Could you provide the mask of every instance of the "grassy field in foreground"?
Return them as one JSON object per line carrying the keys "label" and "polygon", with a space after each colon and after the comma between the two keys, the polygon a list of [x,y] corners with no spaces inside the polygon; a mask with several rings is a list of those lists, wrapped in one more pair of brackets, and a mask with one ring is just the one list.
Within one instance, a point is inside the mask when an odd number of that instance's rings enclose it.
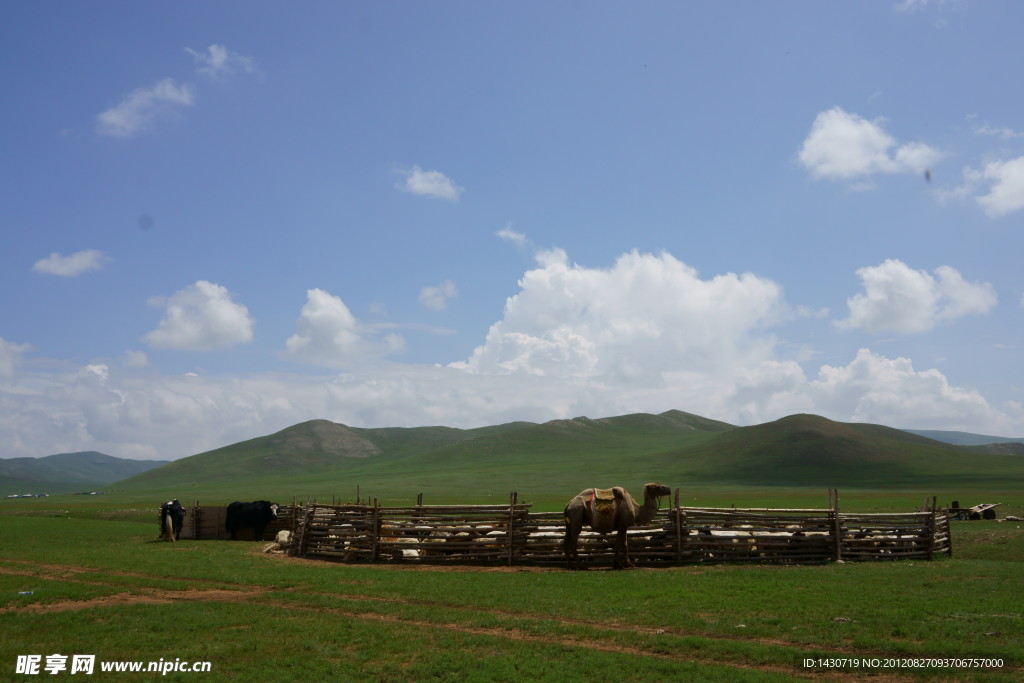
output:
{"label": "grassy field in foreground", "polygon": [[[0,557],[0,678],[13,679],[18,654],[96,654],[98,661],[210,661],[212,668],[201,680],[557,680],[598,678],[613,670],[628,680],[791,680],[840,671],[803,668],[804,659],[948,657],[1003,659],[998,669],[911,668],[883,671],[887,676],[949,680],[1019,680],[1024,664],[1024,528],[1013,522],[954,523],[955,558],[932,562],[854,563],[807,567],[715,565],[629,571],[500,570],[472,571],[417,567],[339,565],[261,554],[261,543],[201,541],[156,543],[153,523],[58,517],[5,516]],[[154,674],[100,673],[93,680],[151,680]],[[170,673],[167,680],[199,680],[200,674]],[[850,668],[845,674],[880,673]]]}

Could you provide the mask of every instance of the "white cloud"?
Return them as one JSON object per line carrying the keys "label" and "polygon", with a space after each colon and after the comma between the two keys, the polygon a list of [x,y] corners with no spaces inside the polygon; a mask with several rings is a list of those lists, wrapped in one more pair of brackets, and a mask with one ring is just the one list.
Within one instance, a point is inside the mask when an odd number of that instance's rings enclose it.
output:
{"label": "white cloud", "polygon": [[1008,127],[997,127],[986,123],[974,126],[974,132],[979,135],[992,136],[1007,140],[1020,138],[1024,138],[1024,132],[1016,131]]}
{"label": "white cloud", "polygon": [[861,348],[847,366],[821,366],[815,379],[809,380],[795,362],[770,362],[746,370],[736,383],[734,392],[723,401],[723,412],[751,423],[760,423],[798,412],[815,413],[837,421],[872,423],[898,427],[973,431],[983,433],[1015,433],[1021,429],[1024,413],[1019,406],[1008,405],[1005,411],[992,407],[978,391],[952,386],[942,372],[935,369],[916,371],[911,361],[905,358],[890,359]]}
{"label": "white cloud", "polygon": [[398,188],[413,194],[457,201],[464,190],[439,171],[433,170],[425,171],[417,165],[411,169],[401,171],[405,176],[405,182]]}
{"label": "white cloud", "polygon": [[25,344],[17,344],[8,341],[0,337],[0,378],[10,378],[14,376],[17,369],[21,364],[22,360],[22,354],[30,350],[32,346]]}
{"label": "white cloud", "polygon": [[221,285],[201,280],[184,288],[167,298],[154,298],[149,301],[151,305],[166,309],[157,329],[147,334],[144,339],[153,347],[194,351],[207,351],[250,342],[253,337],[253,321],[246,306],[232,300],[232,294]]}
{"label": "white cloud", "polygon": [[199,52],[189,48],[185,48],[186,52],[193,57],[197,65],[196,71],[205,76],[215,79],[222,79],[239,72],[253,74],[258,71],[255,61],[251,58],[228,50],[224,45],[213,44],[208,47],[206,52]]}
{"label": "white cloud", "polygon": [[320,289],[307,290],[307,303],[303,306],[297,324],[297,332],[286,341],[286,354],[294,360],[326,367],[344,367],[372,358],[380,357],[402,351],[406,343],[401,336],[393,333],[384,335],[382,339],[375,338],[375,328],[359,322],[340,298]]}
{"label": "white cloud", "polygon": [[847,300],[850,313],[848,318],[838,323],[841,327],[860,328],[872,333],[889,332],[912,334],[931,330],[939,323],[968,315],[986,313],[996,305],[998,299],[990,283],[966,282],[957,270],[943,265],[935,270],[936,278],[923,270],[914,270],[901,261],[890,259],[878,266],[857,269],[857,274],[864,286],[864,293],[858,294]]}
{"label": "white cloud", "polygon": [[458,291],[456,285],[450,280],[446,280],[435,286],[426,286],[422,288],[419,296],[419,300],[426,308],[436,311],[443,311],[447,306],[448,300],[458,295]]}
{"label": "white cloud", "polygon": [[97,132],[103,135],[126,138],[131,137],[151,127],[156,120],[172,115],[178,108],[192,106],[195,100],[194,88],[189,84],[178,84],[173,78],[166,78],[151,86],[138,88],[127,95],[118,105],[99,114],[97,118]]}
{"label": "white cloud", "polygon": [[507,226],[495,233],[501,239],[512,243],[521,248],[526,247],[529,243],[529,241],[525,234],[516,231],[511,228],[511,225],[505,225]]}
{"label": "white cloud", "polygon": [[[562,249],[542,253],[479,346],[467,360],[441,367],[401,363],[385,357],[402,346],[400,337],[386,336],[393,326],[362,323],[338,297],[312,289],[285,352],[296,360],[345,369],[339,373],[266,373],[235,376],[163,374],[155,367],[144,373],[133,369],[128,355],[119,363],[94,362],[86,366],[49,359],[44,362],[21,361],[29,346],[0,341],[0,440],[8,457],[95,449],[121,457],[177,458],[270,433],[302,421],[320,417],[359,427],[442,425],[467,428],[520,420],[539,421],[583,415],[595,417],[679,409],[737,424],[761,423],[798,412],[816,413],[835,420],[874,422],[899,427],[954,429],[1012,436],[1024,432],[1024,408],[1011,402],[996,408],[975,390],[954,386],[940,370],[915,368],[908,358],[887,358],[863,348],[846,364],[836,363],[804,370],[812,355],[774,338],[774,325],[791,312],[777,284],[752,274],[705,277],[668,254],[625,253],[607,269],[573,265]],[[952,270],[937,269],[930,277],[941,294],[934,319],[944,311],[952,317],[980,307],[958,290],[981,293]],[[223,288],[207,283],[214,293],[199,299],[226,299]]]}
{"label": "white cloud", "polygon": [[87,249],[65,256],[58,253],[51,253],[48,257],[38,260],[33,266],[33,271],[37,272],[65,277],[73,277],[89,271],[101,269],[109,259],[103,252],[93,249]]}
{"label": "white cloud", "polygon": [[605,378],[616,381],[647,381],[666,372],[680,371],[717,372],[732,365],[770,356],[775,339],[764,330],[779,319],[783,308],[781,290],[777,284],[750,274],[726,274],[703,281],[693,269],[668,254],[653,255],[634,252],[621,256],[611,269],[593,269],[570,264],[564,251],[556,249],[537,254],[538,268],[526,273],[520,282],[520,291],[506,302],[503,319],[491,326],[484,344],[476,349],[469,360],[454,366],[481,373],[521,373],[540,376]]}
{"label": "white cloud", "polygon": [[862,180],[874,175],[910,172],[922,173],[938,161],[942,155],[938,150],[920,142],[909,142],[901,145],[882,128],[882,120],[870,121],[837,107],[819,113],[797,157],[814,177],[845,180]]}
{"label": "white cloud", "polygon": [[996,161],[988,163],[981,171],[970,170],[964,173],[971,185],[988,185],[988,190],[985,194],[977,195],[975,199],[989,217],[994,218],[1001,217],[1024,208],[1024,156],[1008,161]]}
{"label": "white cloud", "polygon": [[982,425],[991,425],[997,429],[1008,429],[1008,419],[996,410],[976,391],[952,386],[941,372],[935,369],[916,371],[911,361],[905,358],[889,359],[873,353],[868,349],[860,349],[852,362],[844,367],[822,366],[817,377],[807,389],[815,407],[824,414],[834,414],[846,421],[877,423],[900,427],[967,429]]}

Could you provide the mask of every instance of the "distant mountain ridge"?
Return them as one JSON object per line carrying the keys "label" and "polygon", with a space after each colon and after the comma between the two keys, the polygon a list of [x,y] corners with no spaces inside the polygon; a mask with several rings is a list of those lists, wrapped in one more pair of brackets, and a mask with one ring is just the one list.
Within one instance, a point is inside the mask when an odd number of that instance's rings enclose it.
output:
{"label": "distant mountain ridge", "polygon": [[151,469],[166,465],[169,461],[148,461],[118,458],[94,451],[64,453],[38,458],[22,457],[18,458],[0,459],[0,495],[32,493],[62,493],[77,492],[102,487]]}
{"label": "distant mountain ridge", "polygon": [[949,444],[914,433],[879,425],[835,422],[816,415],[794,415],[761,425],[739,427],[675,410],[655,415],[643,413],[604,418],[577,417],[541,423],[516,422],[473,429],[442,427],[360,429],[324,420],[307,421],[272,434],[184,458],[117,483],[128,490],[159,490],[161,495],[194,493],[223,498],[259,490],[283,490],[292,494],[320,490],[355,490],[358,484],[378,492],[440,491],[453,496],[463,492],[556,491],[622,482],[665,481],[696,485],[709,484],[834,487],[885,487],[959,486],[968,481],[1024,483],[1024,460]]}
{"label": "distant mountain ridge", "polygon": [[990,436],[959,431],[929,430],[917,430],[903,429],[907,432],[950,444],[965,446],[981,446],[991,444],[1012,443],[1024,443],[1024,437],[1011,438],[1005,437]]}

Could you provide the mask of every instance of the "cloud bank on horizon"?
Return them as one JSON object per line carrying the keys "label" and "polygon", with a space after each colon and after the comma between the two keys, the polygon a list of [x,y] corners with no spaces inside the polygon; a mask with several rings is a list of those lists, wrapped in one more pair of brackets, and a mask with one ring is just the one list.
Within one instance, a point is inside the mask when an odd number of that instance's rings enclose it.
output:
{"label": "cloud bank on horizon", "polygon": [[[794,33],[832,24],[849,9],[817,7],[795,28],[763,7],[737,27],[717,8],[648,9],[626,21],[616,9],[598,9],[581,24],[560,9],[540,38],[492,15],[529,16],[527,8],[409,8],[440,36],[431,63],[421,60],[426,35],[376,17],[399,33],[385,37],[307,33],[309,18],[282,19],[277,42],[267,42],[253,19],[230,42],[165,27],[129,69],[108,46],[84,43],[81,64],[38,65],[37,79],[14,84],[15,102],[49,96],[60,82],[105,66],[96,97],[77,98],[67,113],[8,120],[35,141],[12,150],[25,175],[0,219],[16,235],[2,259],[4,319],[0,326],[0,458],[94,449],[122,457],[178,458],[322,417],[355,426],[481,425],[678,409],[736,424],[755,424],[803,411],[845,421],[1018,436],[1024,434],[1023,284],[1017,259],[1024,229],[1024,135],[1019,133],[1020,96],[947,71],[946,90],[969,92],[970,103],[930,96],[932,65],[908,51],[911,44],[947,46],[951,62],[969,55],[979,72],[1023,51],[1014,42],[989,55],[972,49],[1010,23],[998,10],[920,2],[870,9],[907,38],[868,58],[856,51],[869,34],[813,44],[820,54],[737,62],[701,36],[728,25],[747,34],[751,53],[774,49],[759,25]],[[844,86],[805,86],[821,66],[855,59],[858,73]],[[67,39],[27,7],[25,42]],[[752,113],[739,94],[777,87],[775,103]],[[669,29],[680,21],[704,27],[683,45]],[[135,8],[123,22],[148,21],[171,8]],[[344,24],[349,8],[320,9],[324,25]],[[722,64],[694,72],[690,60],[710,50]],[[225,8],[186,8],[202,26]],[[602,34],[620,30],[623,43],[609,53]],[[913,78],[923,79],[916,93],[895,94]],[[519,43],[536,45],[537,53],[517,60]],[[956,21],[971,12],[979,26]]]}

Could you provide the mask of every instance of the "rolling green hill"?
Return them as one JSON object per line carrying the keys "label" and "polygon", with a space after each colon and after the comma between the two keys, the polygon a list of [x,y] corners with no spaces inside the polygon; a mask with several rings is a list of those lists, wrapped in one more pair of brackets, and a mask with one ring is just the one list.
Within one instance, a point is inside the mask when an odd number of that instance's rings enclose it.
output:
{"label": "rolling green hill", "polygon": [[309,495],[354,499],[357,485],[362,496],[409,500],[422,491],[431,503],[483,500],[503,502],[511,490],[533,497],[619,483],[634,487],[651,480],[684,487],[723,485],[789,487],[915,489],[1005,486],[1024,484],[1024,458],[989,455],[879,425],[837,423],[814,415],[796,415],[766,424],[741,428],[678,411],[656,414],[638,414],[598,419],[582,417],[537,424],[520,422],[466,430],[444,427],[360,429],[321,420],[302,423],[273,434],[198,454],[118,482],[118,487],[159,497],[202,498],[211,503],[276,496]]}
{"label": "rolling green hill", "polygon": [[105,486],[124,478],[168,463],[164,461],[145,461],[118,458],[94,451],[56,454],[40,458],[23,457],[19,458],[0,459],[0,495],[32,493],[60,493],[79,492]]}
{"label": "rolling green hill", "polygon": [[593,486],[597,477],[638,480],[657,474],[644,472],[642,458],[710,438],[734,428],[728,424],[677,411],[657,415],[637,414],[595,420],[583,417],[540,424],[518,422],[467,430],[442,427],[362,429],[320,420],[302,423],[273,434],[188,457],[118,483],[120,487],[140,491],[159,491],[161,495],[206,495],[213,490],[220,499],[256,490],[353,493],[357,485],[377,495],[407,495],[424,492],[457,498],[461,491],[507,496],[509,491],[545,489],[553,480],[565,485]]}
{"label": "rolling green hill", "polygon": [[681,477],[732,484],[883,488],[924,488],[939,486],[975,486],[993,483],[1024,482],[1024,465],[1002,456],[983,454],[907,432],[878,425],[839,423],[814,415],[796,415],[760,425],[738,428],[707,443],[693,446],[658,458],[668,468],[673,468]]}

